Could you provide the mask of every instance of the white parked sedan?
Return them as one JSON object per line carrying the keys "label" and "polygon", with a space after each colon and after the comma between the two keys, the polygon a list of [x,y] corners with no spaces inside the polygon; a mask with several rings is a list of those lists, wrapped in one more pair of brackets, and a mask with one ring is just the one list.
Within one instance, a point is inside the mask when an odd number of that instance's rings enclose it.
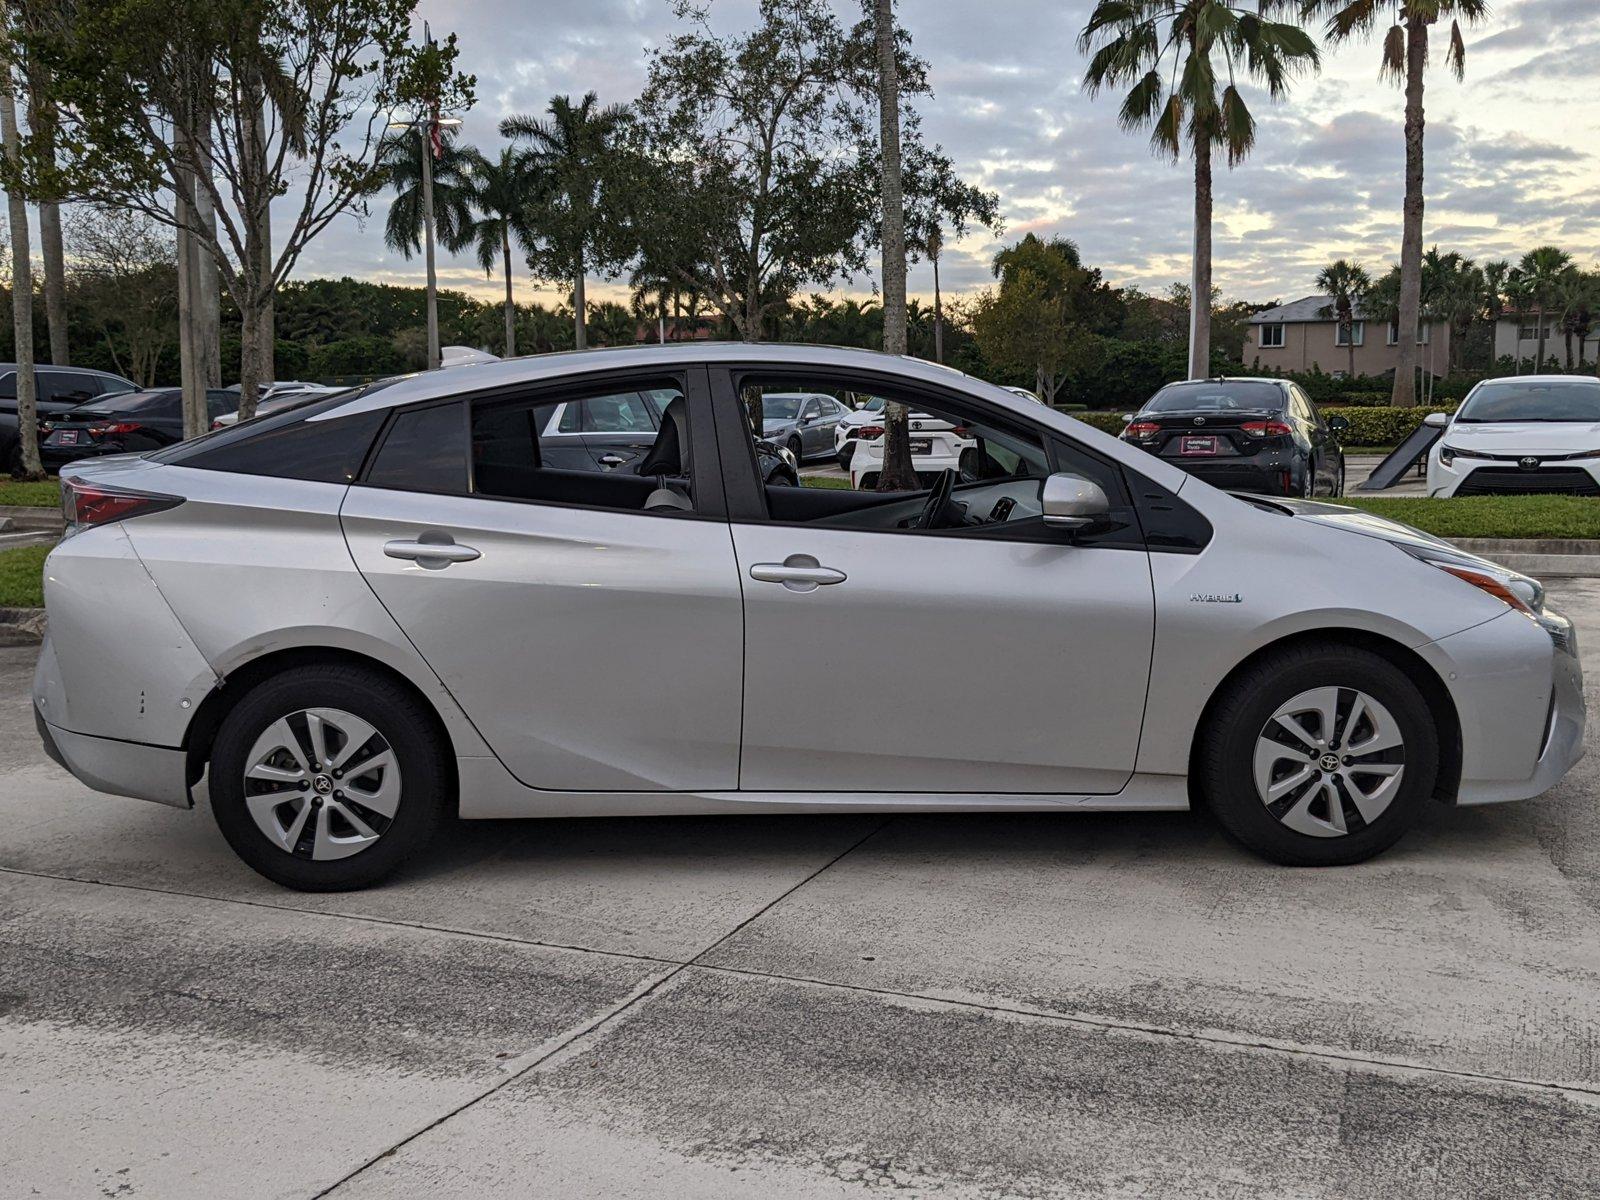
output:
{"label": "white parked sedan", "polygon": [[[1308,866],[1359,862],[1396,842],[1434,799],[1463,806],[1534,797],[1558,781],[1581,754],[1585,709],[1574,631],[1533,580],[1378,517],[1318,502],[1238,498],[1061,413],[944,368],[864,351],[787,345],[689,343],[532,357],[383,381],[157,451],[74,464],[61,471],[69,531],[44,564],[49,627],[32,693],[45,750],[90,787],[185,808],[204,801],[244,862],[282,885],[319,891],[364,886],[404,865],[445,819],[753,812],[1173,810],[1199,799],[1231,837],[1274,861]],[[974,461],[910,493],[764,485],[746,405],[748,388],[793,387],[883,395],[966,431]],[[565,469],[546,454],[554,407],[624,393],[667,397],[647,452],[621,470]]]}
{"label": "white parked sedan", "polygon": [[1481,382],[1469,394],[1455,415],[1429,414],[1426,422],[1444,430],[1429,454],[1427,468],[1428,495],[1438,497],[1502,494],[1557,493],[1600,497],[1600,378],[1556,375],[1501,378]]}

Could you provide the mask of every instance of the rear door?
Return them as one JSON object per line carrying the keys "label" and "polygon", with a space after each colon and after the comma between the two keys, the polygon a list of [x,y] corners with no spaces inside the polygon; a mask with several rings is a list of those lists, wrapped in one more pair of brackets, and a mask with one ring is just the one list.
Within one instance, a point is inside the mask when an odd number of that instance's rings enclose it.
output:
{"label": "rear door", "polygon": [[[558,405],[652,387],[682,391],[704,372],[669,378],[607,380],[583,387],[437,403],[395,414],[361,481],[351,488],[340,514],[351,551],[372,588],[512,773],[528,787],[566,791],[725,791],[737,787],[743,632],[740,586],[716,470],[688,471],[693,510],[644,511],[655,482],[625,473],[552,467],[541,454],[540,437]],[[708,422],[697,399],[690,404],[691,446],[714,465]]]}

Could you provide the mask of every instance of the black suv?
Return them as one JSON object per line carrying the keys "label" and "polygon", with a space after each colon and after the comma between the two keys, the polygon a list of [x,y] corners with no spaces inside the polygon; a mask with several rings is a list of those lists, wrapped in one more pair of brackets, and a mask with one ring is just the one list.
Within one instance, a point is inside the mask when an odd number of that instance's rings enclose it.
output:
{"label": "black suv", "polygon": [[1289,381],[1269,378],[1229,378],[1167,384],[1129,418],[1121,437],[1219,488],[1282,496],[1341,496],[1344,491],[1344,460],[1337,434],[1348,425],[1340,415],[1325,421],[1299,386]]}
{"label": "black suv", "polygon": [[[35,367],[38,393],[38,408],[41,419],[56,416],[85,403],[95,401],[102,397],[136,390],[136,384],[122,377],[92,369],[40,365]],[[16,367],[14,363],[0,363],[0,471],[15,474],[21,468],[17,416]]]}

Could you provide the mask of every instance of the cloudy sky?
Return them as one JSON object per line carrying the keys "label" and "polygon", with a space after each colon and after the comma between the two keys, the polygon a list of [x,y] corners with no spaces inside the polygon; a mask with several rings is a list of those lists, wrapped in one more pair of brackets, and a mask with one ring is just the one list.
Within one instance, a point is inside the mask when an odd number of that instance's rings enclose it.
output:
{"label": "cloudy sky", "polygon": [[[899,0],[899,16],[930,65],[934,97],[923,106],[925,134],[945,147],[966,177],[999,193],[1006,242],[1028,231],[1073,237],[1113,283],[1158,290],[1187,275],[1191,204],[1189,169],[1153,159],[1144,138],[1117,129],[1114,98],[1088,99],[1080,85],[1084,62],[1074,43],[1092,4],[1038,0]],[[1501,0],[1484,26],[1468,33],[1467,80],[1458,84],[1442,65],[1444,40],[1438,37],[1428,100],[1428,241],[1483,259],[1513,255],[1542,242],[1560,243],[1588,266],[1600,258],[1600,35],[1595,0]],[[1325,51],[1321,75],[1304,79],[1284,105],[1257,99],[1258,145],[1250,160],[1231,172],[1218,168],[1215,277],[1226,297],[1265,300],[1308,295],[1318,267],[1334,256],[1350,256],[1384,270],[1398,253],[1403,157],[1400,92],[1377,79],[1378,44],[1357,42]],[[667,0],[422,0],[417,17],[460,37],[462,67],[478,74],[478,106],[466,117],[465,138],[481,147],[493,146],[503,115],[541,111],[552,94],[597,91],[604,102],[631,101],[643,81],[645,52],[675,28]],[[308,249],[298,275],[345,274],[385,281],[421,283],[421,265],[388,251],[382,241],[383,200],[363,223],[345,218]],[[954,291],[983,286],[997,241],[980,232],[951,248],[943,280]],[[492,296],[499,286],[465,258],[442,262],[443,283]],[[753,0],[710,0],[714,25],[735,31],[750,22]],[[518,298],[550,300],[554,294],[522,281]],[[932,290],[927,267],[913,268],[912,291]],[[840,290],[870,291],[870,276]]]}

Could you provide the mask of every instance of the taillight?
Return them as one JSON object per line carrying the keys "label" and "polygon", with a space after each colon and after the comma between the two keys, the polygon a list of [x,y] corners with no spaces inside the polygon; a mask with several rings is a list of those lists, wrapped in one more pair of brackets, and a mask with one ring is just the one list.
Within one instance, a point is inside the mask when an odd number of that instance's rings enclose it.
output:
{"label": "taillight", "polygon": [[138,423],[117,422],[89,426],[87,431],[91,437],[102,437],[108,435],[123,435],[137,431],[142,427]]}
{"label": "taillight", "polygon": [[1288,436],[1292,434],[1292,430],[1286,423],[1279,421],[1261,421],[1257,422],[1248,422],[1241,425],[1242,431],[1251,437],[1260,438],[1275,436]]}
{"label": "taillight", "polygon": [[1126,426],[1121,435],[1124,439],[1135,440],[1144,440],[1154,436],[1160,432],[1161,426],[1154,422],[1134,422]]}
{"label": "taillight", "polygon": [[182,497],[106,487],[67,478],[62,481],[62,505],[68,533],[95,526],[171,509],[184,502]]}
{"label": "taillight", "polygon": [[971,435],[967,427],[963,425],[958,424],[953,426],[951,431],[954,437],[958,439],[969,439]]}
{"label": "taillight", "polygon": [[883,426],[879,425],[867,425],[861,427],[858,431],[858,437],[863,440],[871,440],[883,436],[885,431]]}

